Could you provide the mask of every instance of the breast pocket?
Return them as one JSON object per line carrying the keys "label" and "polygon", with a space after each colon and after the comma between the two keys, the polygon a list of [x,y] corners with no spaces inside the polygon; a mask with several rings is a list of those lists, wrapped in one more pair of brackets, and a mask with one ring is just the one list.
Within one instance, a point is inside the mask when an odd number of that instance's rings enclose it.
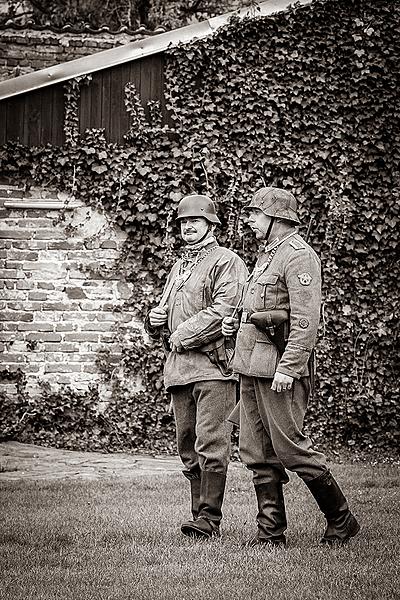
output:
{"label": "breast pocket", "polygon": [[261,310],[265,309],[270,310],[276,308],[277,300],[279,274],[268,274],[260,277],[256,284],[257,304],[257,309]]}

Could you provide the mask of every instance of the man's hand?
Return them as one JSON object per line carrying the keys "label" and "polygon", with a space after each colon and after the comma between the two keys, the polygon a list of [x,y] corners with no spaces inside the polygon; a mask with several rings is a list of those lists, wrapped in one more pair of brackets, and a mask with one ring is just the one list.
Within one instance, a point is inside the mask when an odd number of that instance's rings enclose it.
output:
{"label": "man's hand", "polygon": [[184,351],[184,347],[182,345],[180,341],[178,332],[176,331],[170,336],[169,340],[170,346],[172,351],[175,351],[179,353]]}
{"label": "man's hand", "polygon": [[158,306],[158,307],[153,308],[149,313],[149,321],[151,326],[154,327],[161,327],[165,325],[167,321],[168,317],[167,312],[164,308]]}
{"label": "man's hand", "polygon": [[289,390],[292,388],[294,378],[284,374],[277,372],[276,371],[271,387],[272,390],[278,392]]}
{"label": "man's hand", "polygon": [[232,317],[225,317],[222,322],[222,332],[223,336],[228,337],[234,336],[236,332],[239,328],[239,319]]}

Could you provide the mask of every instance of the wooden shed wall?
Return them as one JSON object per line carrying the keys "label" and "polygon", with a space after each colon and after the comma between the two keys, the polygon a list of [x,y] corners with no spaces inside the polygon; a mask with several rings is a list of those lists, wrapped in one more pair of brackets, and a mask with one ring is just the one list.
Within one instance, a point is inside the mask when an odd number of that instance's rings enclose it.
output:
{"label": "wooden shed wall", "polygon": [[[124,104],[124,85],[129,82],[134,82],[144,107],[149,100],[159,100],[165,117],[164,82],[164,55],[160,53],[142,59],[129,62],[93,73],[91,82],[87,85],[82,86],[79,109],[79,125],[81,133],[90,128],[104,128],[107,139],[113,142],[121,141],[129,126],[129,117]],[[64,144],[64,84],[60,83],[36,90],[0,101],[0,145],[10,141],[18,141],[28,146],[36,146],[48,143],[59,145]]]}

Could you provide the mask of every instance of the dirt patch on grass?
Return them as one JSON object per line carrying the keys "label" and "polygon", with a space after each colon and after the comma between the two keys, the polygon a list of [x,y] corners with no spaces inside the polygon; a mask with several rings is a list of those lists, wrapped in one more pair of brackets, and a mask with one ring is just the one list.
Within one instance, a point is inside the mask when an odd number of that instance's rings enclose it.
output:
{"label": "dirt patch on grass", "polygon": [[128,478],[143,474],[167,472],[178,472],[182,470],[182,465],[178,457],[156,457],[145,455],[118,453],[109,454],[105,453],[72,451],[45,447],[10,441],[8,442],[0,443],[0,481],[13,481],[23,479],[31,480],[80,479],[97,479],[113,477]]}

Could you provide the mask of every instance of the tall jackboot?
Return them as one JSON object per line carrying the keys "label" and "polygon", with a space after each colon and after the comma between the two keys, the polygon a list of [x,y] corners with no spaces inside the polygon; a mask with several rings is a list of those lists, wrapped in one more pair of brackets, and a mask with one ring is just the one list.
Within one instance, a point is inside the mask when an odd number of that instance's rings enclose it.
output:
{"label": "tall jackboot", "polygon": [[218,537],[220,534],[219,529],[219,525],[222,518],[222,506],[224,495],[226,480],[226,474],[209,471],[202,471],[201,475],[200,500],[198,516],[196,520],[187,522],[180,527],[183,534],[191,537],[202,538]]}
{"label": "tall jackboot", "polygon": [[310,481],[305,482],[310,491],[327,520],[327,526],[324,534],[321,539],[321,543],[330,544],[338,543],[343,544],[356,535],[360,531],[360,526],[354,516],[350,511],[346,500],[338,484],[335,480],[330,472],[326,471],[325,473]]}
{"label": "tall jackboot", "polygon": [[258,513],[257,518],[258,530],[255,536],[243,545],[249,547],[253,547],[259,545],[264,545],[286,547],[286,539],[284,533],[287,527],[287,524],[283,491],[283,484],[278,481],[276,481],[254,485],[256,494],[258,506]]}
{"label": "tall jackboot", "polygon": [[191,510],[194,521],[198,516],[200,500],[201,475],[201,472],[183,471],[183,475],[188,479],[190,483],[191,501]]}

